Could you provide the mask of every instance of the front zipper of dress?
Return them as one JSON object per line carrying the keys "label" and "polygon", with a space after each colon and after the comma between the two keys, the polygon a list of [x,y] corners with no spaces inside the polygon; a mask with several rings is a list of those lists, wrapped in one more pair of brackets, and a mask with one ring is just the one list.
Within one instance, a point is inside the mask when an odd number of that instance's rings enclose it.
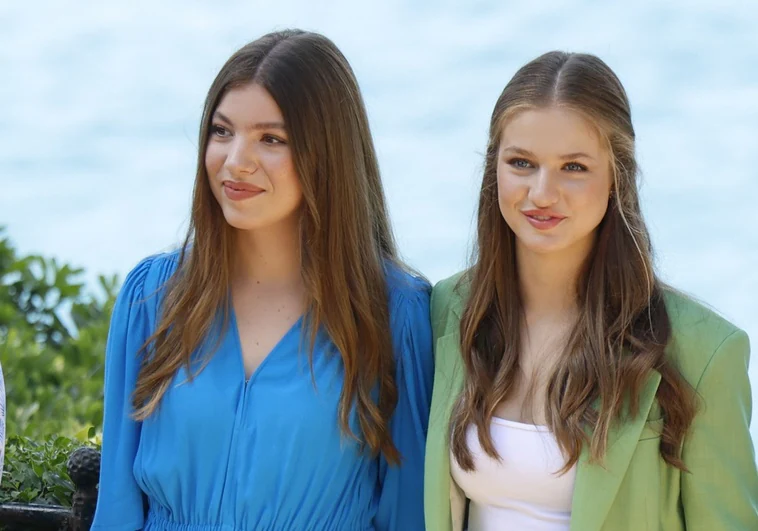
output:
{"label": "front zipper of dress", "polygon": [[227,464],[224,478],[224,482],[221,500],[221,506],[218,510],[223,511],[223,507],[228,503],[236,504],[235,500],[226,500],[229,485],[232,475],[232,471],[235,467],[237,459],[237,444],[239,432],[245,427],[245,419],[248,390],[250,386],[250,379],[243,381],[242,389],[236,408],[234,424],[232,428],[232,433]]}
{"label": "front zipper of dress", "polygon": [[252,376],[243,383],[242,398],[241,397],[242,403],[240,407],[241,409],[239,421],[239,426],[236,427],[241,427],[245,425],[246,416],[247,408],[247,397],[252,380]]}

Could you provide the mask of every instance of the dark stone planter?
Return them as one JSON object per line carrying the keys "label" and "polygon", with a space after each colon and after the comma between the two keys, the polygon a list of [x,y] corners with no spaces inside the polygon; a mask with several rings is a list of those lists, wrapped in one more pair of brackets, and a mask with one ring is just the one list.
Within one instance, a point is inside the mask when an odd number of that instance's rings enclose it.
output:
{"label": "dark stone planter", "polygon": [[92,448],[82,447],[74,451],[69,458],[67,466],[69,475],[75,487],[71,508],[55,506],[27,504],[0,504],[0,524],[7,531],[89,531],[94,515],[97,499],[97,488],[100,464],[100,453]]}

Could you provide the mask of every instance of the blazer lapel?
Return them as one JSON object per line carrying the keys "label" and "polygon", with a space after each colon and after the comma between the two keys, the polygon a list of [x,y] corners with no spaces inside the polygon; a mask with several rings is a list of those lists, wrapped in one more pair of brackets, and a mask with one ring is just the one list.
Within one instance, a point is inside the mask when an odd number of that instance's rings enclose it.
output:
{"label": "blazer lapel", "polygon": [[658,372],[652,372],[648,377],[640,392],[639,412],[637,416],[617,426],[609,432],[606,456],[601,464],[589,464],[589,452],[586,444],[579,459],[573,498],[570,531],[600,531],[612,505],[633,455],[654,400],[661,377]]}

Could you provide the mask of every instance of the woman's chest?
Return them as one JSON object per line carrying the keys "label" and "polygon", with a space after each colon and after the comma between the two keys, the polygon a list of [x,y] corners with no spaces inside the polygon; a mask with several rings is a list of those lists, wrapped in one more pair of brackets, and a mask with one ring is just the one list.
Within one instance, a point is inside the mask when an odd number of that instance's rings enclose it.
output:
{"label": "woman's chest", "polygon": [[[167,425],[176,436],[201,437],[205,434],[235,434],[242,435],[264,431],[271,433],[307,434],[311,437],[337,437],[337,413],[343,380],[341,359],[331,351],[329,341],[317,340],[312,357],[308,355],[308,341],[302,341],[299,334],[294,334],[275,348],[253,373],[250,378],[246,380],[239,344],[233,336],[223,338],[217,351],[207,360],[198,360],[190,374],[184,367],[178,371],[164,397],[156,414],[145,422],[143,430],[147,436],[158,431],[165,433]],[[325,429],[325,426],[334,426],[335,430]]]}

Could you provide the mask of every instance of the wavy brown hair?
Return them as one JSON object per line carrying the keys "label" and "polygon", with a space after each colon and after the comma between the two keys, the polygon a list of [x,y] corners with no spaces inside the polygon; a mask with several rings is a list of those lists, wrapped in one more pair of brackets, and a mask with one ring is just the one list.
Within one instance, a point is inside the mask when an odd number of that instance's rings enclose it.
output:
{"label": "wavy brown hair", "polygon": [[[228,225],[211,191],[204,162],[212,115],[228,90],[254,83],[266,89],[281,109],[304,198],[300,219],[302,273],[307,295],[306,311],[311,351],[319,329],[323,327],[339,351],[344,365],[344,381],[339,404],[339,424],[345,433],[356,438],[375,455],[382,453],[394,464],[400,456],[390,437],[389,419],[398,403],[384,267],[390,262],[398,263],[367,114],[354,73],[342,53],[325,36],[296,29],[267,34],[237,51],[220,70],[207,95],[203,111],[190,226],[177,270],[167,286],[160,322],[148,343],[133,399],[137,419],[145,419],[155,411],[179,367],[190,369],[193,353],[203,346],[221,312],[224,329],[228,325],[230,272],[234,254],[234,229]],[[355,406],[361,434],[354,434],[348,423],[351,409]],[[379,399],[371,398],[376,389]]]}
{"label": "wavy brown hair", "polygon": [[600,462],[605,454],[609,430],[626,413],[637,416],[640,390],[651,371],[658,371],[662,378],[656,394],[664,419],[660,451],[665,462],[684,470],[680,454],[681,444],[695,414],[695,393],[664,353],[672,332],[664,300],[665,287],[654,272],[650,239],[640,209],[634,132],[629,102],[620,80],[604,62],[593,55],[550,52],[528,63],[518,71],[500,95],[492,115],[478,213],[478,237],[470,270],[461,278],[468,295],[460,325],[461,349],[466,371],[464,389],[455,406],[451,423],[452,451],[461,468],[471,471],[475,466],[466,442],[466,428],[472,424],[477,427],[480,444],[489,457],[498,458],[488,427],[498,405],[512,393],[518,377],[521,335],[524,319],[516,257],[516,237],[503,218],[498,205],[497,168],[500,137],[506,122],[522,110],[558,106],[576,111],[596,127],[611,156],[613,183],[608,209],[597,230],[594,247],[586,259],[575,289],[580,314],[572,329],[564,352],[548,381],[545,411],[547,422],[567,458],[565,472],[577,462],[584,444],[588,444],[592,462]]}

